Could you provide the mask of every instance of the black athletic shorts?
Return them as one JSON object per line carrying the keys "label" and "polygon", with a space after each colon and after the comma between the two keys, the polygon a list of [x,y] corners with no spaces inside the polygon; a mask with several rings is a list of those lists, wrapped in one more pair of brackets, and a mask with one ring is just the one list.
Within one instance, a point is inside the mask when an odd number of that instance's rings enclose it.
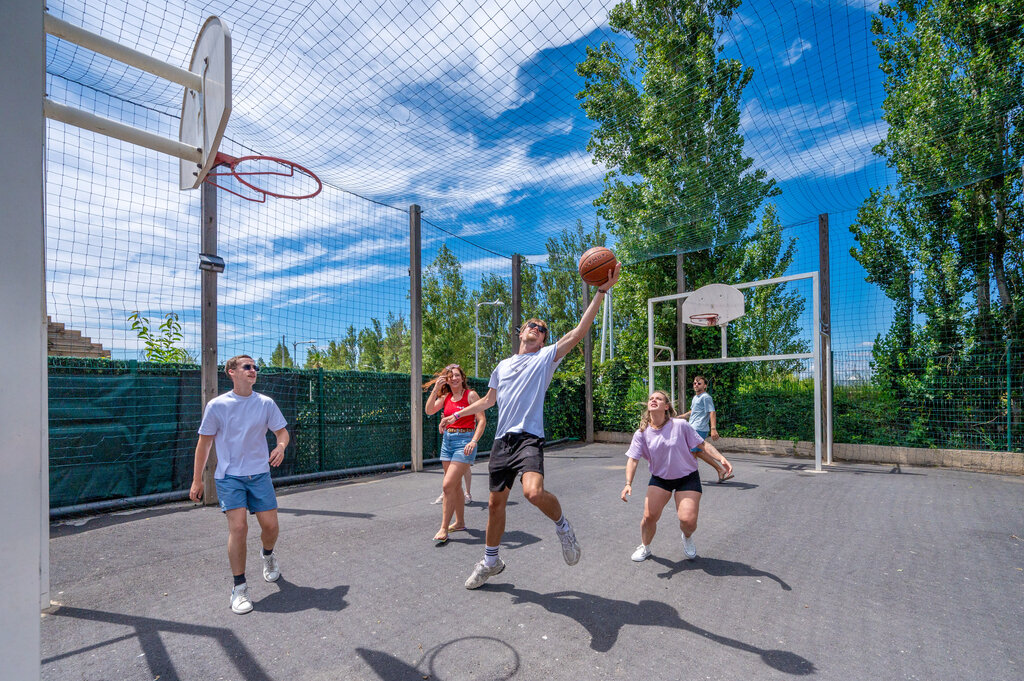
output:
{"label": "black athletic shorts", "polygon": [[650,480],[649,485],[661,488],[670,492],[685,491],[694,491],[702,494],[702,486],[698,470],[693,472],[681,478],[669,480],[652,475]]}
{"label": "black athletic shorts", "polygon": [[489,491],[500,492],[513,486],[517,475],[526,472],[536,472],[544,475],[543,456],[544,439],[528,433],[508,433],[493,443],[489,457]]}

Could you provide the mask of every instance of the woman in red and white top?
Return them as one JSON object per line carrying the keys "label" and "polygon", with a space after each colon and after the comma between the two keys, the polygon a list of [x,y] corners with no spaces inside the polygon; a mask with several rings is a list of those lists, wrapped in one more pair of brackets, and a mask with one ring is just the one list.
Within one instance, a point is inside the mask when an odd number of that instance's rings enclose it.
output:
{"label": "woman in red and white top", "polygon": [[627,452],[626,483],[620,496],[623,501],[628,501],[627,496],[631,496],[631,485],[641,458],[647,460],[651,474],[646,494],[644,513],[641,525],[641,543],[631,556],[632,561],[640,562],[652,555],[649,546],[655,534],[657,523],[666,504],[674,497],[685,557],[692,560],[698,554],[691,536],[696,528],[702,490],[695,455],[713,465],[720,464],[728,474],[733,467],[715,447],[703,439],[687,421],[675,417],[676,411],[664,391],[656,390],[650,394],[645,412]]}
{"label": "woman in red and white top", "polygon": [[[446,427],[438,427],[443,436],[440,456],[444,472],[442,487],[442,526],[434,537],[435,545],[440,546],[448,542],[448,532],[465,529],[464,511],[466,502],[469,497],[471,466],[475,461],[478,443],[486,427],[486,418],[483,413],[460,418]],[[449,364],[423,387],[431,387],[431,392],[425,403],[426,414],[431,415],[443,410],[443,416],[450,416],[480,399],[478,394],[467,386],[465,373],[458,364]],[[462,481],[466,477],[466,495],[462,491]]]}

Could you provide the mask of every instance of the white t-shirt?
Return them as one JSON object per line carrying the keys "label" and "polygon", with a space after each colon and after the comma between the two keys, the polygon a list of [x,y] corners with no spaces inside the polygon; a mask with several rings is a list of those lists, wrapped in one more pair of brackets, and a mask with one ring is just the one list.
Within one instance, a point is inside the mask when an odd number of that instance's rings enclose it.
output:
{"label": "white t-shirt", "polygon": [[689,423],[695,430],[702,431],[710,431],[710,412],[716,411],[711,397],[709,393],[705,392],[693,397],[691,404],[689,419]]}
{"label": "white t-shirt", "polygon": [[667,421],[660,429],[650,426],[644,431],[637,430],[634,434],[629,448],[626,453],[627,457],[638,460],[642,458],[648,461],[651,474],[667,480],[677,480],[697,470],[697,461],[691,450],[704,441],[686,420],[676,417]]}
{"label": "white t-shirt", "polygon": [[508,433],[526,433],[544,438],[543,415],[544,398],[554,372],[561,360],[556,360],[557,344],[550,344],[533,353],[515,355],[500,361],[490,376],[488,387],[497,391],[498,420],[494,439],[500,438]]}
{"label": "white t-shirt", "polygon": [[276,431],[286,427],[287,423],[276,403],[271,398],[256,392],[244,397],[230,391],[213,399],[208,403],[198,432],[202,435],[214,435],[217,458],[216,479],[223,479],[226,475],[247,476],[269,472],[269,452],[266,437],[267,430]]}

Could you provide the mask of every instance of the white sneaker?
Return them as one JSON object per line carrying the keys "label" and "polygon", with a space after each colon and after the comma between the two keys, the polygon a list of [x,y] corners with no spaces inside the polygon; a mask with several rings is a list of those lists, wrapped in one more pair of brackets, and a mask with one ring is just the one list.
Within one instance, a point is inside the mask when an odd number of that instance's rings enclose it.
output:
{"label": "white sneaker", "polygon": [[443,492],[430,504],[434,505],[441,504],[443,501],[444,497]]}
{"label": "white sneaker", "polygon": [[641,562],[645,560],[651,556],[651,551],[645,544],[640,544],[631,556],[631,560],[635,562]]}
{"label": "white sneaker", "polygon": [[234,613],[239,614],[245,614],[252,611],[253,607],[247,593],[247,584],[244,583],[237,586],[233,587],[231,597],[231,608]]}
{"label": "white sneaker", "polygon": [[488,578],[502,572],[506,567],[504,562],[499,557],[497,562],[494,566],[488,567],[483,560],[476,564],[472,573],[465,583],[465,588],[470,589],[476,589],[483,585]]}
{"label": "white sneaker", "polygon": [[692,538],[688,537],[683,534],[682,537],[684,552],[688,560],[694,559],[697,555],[697,549]]}
{"label": "white sneaker", "polygon": [[581,554],[581,549],[574,533],[573,527],[569,524],[567,532],[557,532],[562,548],[563,557],[567,565],[573,566],[579,561]]}
{"label": "white sneaker", "polygon": [[263,575],[266,582],[275,582],[280,576],[280,568],[279,563],[276,557],[276,553],[272,552],[271,554],[262,556],[263,560]]}

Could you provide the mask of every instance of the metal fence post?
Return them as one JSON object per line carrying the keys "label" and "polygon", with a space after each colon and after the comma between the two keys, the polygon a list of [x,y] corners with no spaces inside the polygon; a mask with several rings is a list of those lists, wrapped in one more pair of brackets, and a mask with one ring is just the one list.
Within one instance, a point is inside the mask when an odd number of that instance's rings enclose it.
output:
{"label": "metal fence post", "polygon": [[413,203],[409,209],[410,241],[410,379],[410,424],[411,446],[411,465],[413,472],[421,471],[423,466],[423,392],[421,387],[423,374],[422,367],[422,318],[421,261],[421,207]]}
{"label": "metal fence post", "polygon": [[1012,452],[1012,380],[1011,375],[1012,364],[1011,359],[1012,339],[1007,339],[1006,364],[1006,392],[1007,398],[1006,402],[1007,446],[1007,452]]}
{"label": "metal fence post", "polygon": [[324,467],[326,448],[325,400],[324,371],[322,366],[317,369],[318,381],[318,416],[319,436],[318,459],[318,471],[323,471]]}

